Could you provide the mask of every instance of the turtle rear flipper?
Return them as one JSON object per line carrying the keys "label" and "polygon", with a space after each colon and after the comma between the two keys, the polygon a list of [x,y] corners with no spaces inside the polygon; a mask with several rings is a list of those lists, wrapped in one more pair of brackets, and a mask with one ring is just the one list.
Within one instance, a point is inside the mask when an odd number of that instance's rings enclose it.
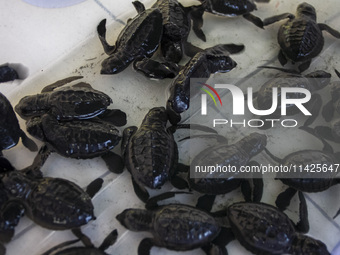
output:
{"label": "turtle rear flipper", "polygon": [[297,190],[293,188],[290,187],[286,189],[286,190],[279,194],[275,202],[275,203],[279,210],[283,211],[289,206],[290,202],[297,192]]}
{"label": "turtle rear flipper", "polygon": [[149,193],[146,188],[141,185],[134,180],[132,176],[131,180],[132,178],[132,182],[134,190],[134,191],[137,196],[141,201],[146,202],[148,201],[150,196]]}
{"label": "turtle rear flipper", "polygon": [[104,240],[100,246],[98,248],[99,250],[104,251],[114,244],[116,242],[118,235],[118,233],[116,229],[114,230],[110,233],[109,234]]}

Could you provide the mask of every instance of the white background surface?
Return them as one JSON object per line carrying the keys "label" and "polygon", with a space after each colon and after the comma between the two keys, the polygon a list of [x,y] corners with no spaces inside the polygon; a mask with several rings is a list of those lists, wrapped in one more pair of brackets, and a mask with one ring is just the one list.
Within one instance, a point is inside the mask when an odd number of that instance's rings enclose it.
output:
{"label": "white background surface", "polygon": [[[0,91],[6,95],[14,106],[24,95],[38,93],[45,85],[74,74],[84,75],[84,81],[91,83],[95,88],[110,94],[114,101],[113,108],[120,108],[128,113],[128,125],[139,125],[142,118],[150,107],[164,105],[164,91],[169,81],[150,81],[136,73],[130,68],[115,76],[100,76],[100,62],[106,57],[96,35],[96,26],[105,17],[108,21],[108,37],[112,44],[127,18],[133,17],[136,13],[129,1],[105,0],[88,0],[78,4],[62,8],[40,8],[19,0],[4,1],[0,0],[1,15],[0,30],[1,37],[0,44],[0,63],[21,63],[29,69],[29,78],[0,85]],[[115,216],[124,209],[130,207],[143,207],[142,203],[136,199],[133,193],[129,173],[125,172],[118,176],[108,172],[101,159],[81,160],[66,159],[53,153],[42,170],[46,176],[56,176],[69,179],[84,187],[92,180],[101,175],[105,180],[104,187],[94,199],[95,213],[98,219],[83,227],[84,231],[97,246],[112,229],[117,228],[119,233],[118,242],[106,252],[110,254],[135,254],[140,240],[148,234],[144,233],[134,233],[126,230],[115,220]],[[239,65],[228,76],[240,78],[254,71],[258,65],[270,63],[279,66],[276,56],[278,51],[276,36],[279,23],[262,30],[241,18],[232,19],[206,15],[204,30],[208,39],[206,43],[197,40],[194,35],[189,37],[191,41],[204,48],[220,43],[244,43],[247,49],[242,54],[233,56]],[[340,216],[335,221],[331,220],[340,205],[339,200],[340,188],[336,186],[324,192],[317,194],[307,194],[307,198],[311,227],[310,234],[324,241],[331,251],[339,241],[340,231]],[[37,226],[25,217],[20,222],[12,242],[7,245],[8,255],[25,254],[38,254],[63,241],[73,239],[69,231],[50,231]],[[340,42],[324,32],[326,42],[324,50],[320,57],[314,60],[309,70],[322,69],[334,73],[333,68],[340,68],[339,62]],[[290,132],[281,133],[286,142],[270,133],[268,145],[275,154],[283,156],[297,149],[303,149],[303,143],[299,142],[302,136],[298,131]],[[318,11],[318,20],[340,30],[340,3],[336,0],[323,2]],[[263,18],[285,12],[295,12],[298,2],[291,0],[286,1],[272,0],[270,4],[258,4],[258,10],[255,14]],[[35,154],[30,152],[20,144],[3,154],[19,169],[30,164]],[[262,202],[273,203],[278,192],[285,187],[279,181],[266,181],[266,190]],[[229,254],[248,254],[236,240],[228,245]],[[238,190],[225,196],[227,203],[242,199]],[[297,212],[297,201],[294,201],[287,213],[294,218]],[[157,248],[152,250],[152,254],[175,254],[175,252]],[[237,131],[232,129],[230,141],[235,142],[241,136]],[[200,249],[182,254],[203,254]],[[308,1],[315,6],[320,5],[320,0]],[[149,8],[152,1],[144,1]],[[264,71],[268,76],[276,72]],[[25,122],[20,120],[20,124],[24,128]]]}

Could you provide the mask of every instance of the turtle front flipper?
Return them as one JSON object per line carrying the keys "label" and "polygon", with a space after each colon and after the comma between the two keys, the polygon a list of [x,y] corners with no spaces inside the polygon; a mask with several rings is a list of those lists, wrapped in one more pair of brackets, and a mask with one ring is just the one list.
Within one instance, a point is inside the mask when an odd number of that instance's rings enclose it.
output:
{"label": "turtle front flipper", "polygon": [[289,206],[290,202],[295,194],[297,193],[297,190],[294,188],[288,187],[286,190],[279,194],[275,202],[276,206],[282,211],[283,211]]}
{"label": "turtle front flipper", "polygon": [[284,14],[277,15],[267,18],[263,20],[263,25],[266,26],[287,18],[292,19],[296,18],[294,17],[296,16],[290,13],[282,13]]}
{"label": "turtle front flipper", "polygon": [[150,255],[150,251],[153,246],[157,246],[157,244],[154,239],[150,238],[144,238],[140,243],[138,247],[138,255]]}
{"label": "turtle front flipper", "polygon": [[110,171],[114,173],[119,174],[123,172],[125,164],[124,166],[124,163],[123,158],[119,155],[111,151],[109,151],[100,157],[102,157],[102,158],[105,162],[109,170]]}
{"label": "turtle front flipper", "polygon": [[144,4],[139,1],[135,1],[131,3],[134,5],[134,6],[137,12],[137,13],[141,13],[141,12],[145,11],[145,7]]}
{"label": "turtle front flipper", "polygon": [[0,233],[0,243],[5,243],[10,242],[12,238],[14,235],[14,228],[18,225],[19,221],[24,214],[25,209],[24,206],[16,201],[9,201],[2,205],[1,213],[0,218],[0,224],[1,228]]}
{"label": "turtle front flipper", "polygon": [[300,72],[301,73],[308,69],[311,64],[311,60],[306,60],[308,61],[305,61],[301,64],[298,66],[298,68]]}
{"label": "turtle front flipper", "polygon": [[11,164],[9,160],[8,161],[5,157],[4,158],[0,152],[1,156],[0,154],[0,167],[1,171],[0,173],[4,173],[8,171],[12,171],[15,170],[15,169],[12,164]]}
{"label": "turtle front flipper", "polygon": [[106,39],[106,19],[103,19],[99,24],[97,27],[97,30],[98,36],[101,42],[103,47],[106,54],[110,55],[115,51],[116,47],[114,46],[109,45]]}
{"label": "turtle front flipper", "polygon": [[308,213],[306,200],[303,193],[304,192],[298,191],[299,201],[300,199],[299,210],[299,220],[296,225],[297,230],[302,233],[307,233],[309,230],[309,226]]}
{"label": "turtle front flipper", "polygon": [[41,168],[45,163],[52,151],[49,148],[46,144],[42,146],[37,154],[34,159],[32,164],[29,166],[21,170],[23,172],[27,175],[29,175],[36,178],[41,178],[42,176]]}
{"label": "turtle front flipper", "polygon": [[148,201],[149,197],[150,197],[149,193],[145,187],[136,182],[136,181],[132,176],[132,182],[134,190],[135,193],[140,200],[144,202]]}
{"label": "turtle front flipper", "polygon": [[103,183],[103,179],[102,178],[98,178],[96,179],[89,184],[86,189],[86,193],[92,198],[94,197],[97,192],[101,189]]}
{"label": "turtle front flipper", "polygon": [[126,113],[118,109],[106,109],[103,113],[97,116],[99,118],[116,126],[120,127],[126,125],[127,121],[127,117]]}
{"label": "turtle front flipper", "polygon": [[58,88],[75,80],[77,80],[83,78],[83,76],[73,76],[66,78],[53,83],[44,87],[41,92],[42,93],[50,92]]}
{"label": "turtle front flipper", "polygon": [[216,195],[209,194],[205,194],[200,197],[199,197],[197,202],[196,207],[202,210],[209,212],[211,212],[213,206],[215,201]]}
{"label": "turtle front flipper", "polygon": [[252,23],[258,27],[264,29],[263,21],[258,17],[250,13],[245,14],[243,16],[244,18]]}
{"label": "turtle front flipper", "polygon": [[98,248],[99,250],[104,251],[114,244],[116,241],[118,236],[118,232],[115,228],[112,232],[110,232],[108,236],[104,239],[102,243]]}
{"label": "turtle front flipper", "polygon": [[339,38],[340,40],[340,32],[332,28],[326,24],[322,23],[318,23],[318,25],[320,29],[321,30],[322,30],[326,31],[336,38]]}

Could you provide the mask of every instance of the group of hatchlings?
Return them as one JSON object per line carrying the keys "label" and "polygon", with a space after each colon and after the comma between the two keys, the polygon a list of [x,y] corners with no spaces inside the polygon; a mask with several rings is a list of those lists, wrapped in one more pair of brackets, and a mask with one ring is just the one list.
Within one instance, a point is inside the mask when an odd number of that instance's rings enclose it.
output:
{"label": "group of hatchlings", "polygon": [[[40,169],[50,154],[55,152],[65,157],[80,159],[102,157],[110,171],[119,174],[126,167],[131,175],[134,190],[139,199],[145,202],[145,209],[127,209],[115,217],[123,226],[132,231],[150,231],[154,237],[141,240],[137,253],[141,255],[149,254],[153,246],[164,247],[171,250],[184,251],[200,248],[207,254],[227,254],[226,245],[236,238],[246,249],[255,254],[301,254],[305,255],[330,254],[323,242],[304,234],[309,231],[308,213],[304,192],[319,192],[339,183],[335,172],[321,178],[277,178],[289,187],[277,197],[276,207],[262,202],[263,180],[258,177],[250,179],[232,178],[190,178],[188,167],[178,162],[179,154],[173,133],[180,128],[196,129],[206,132],[214,132],[209,128],[198,125],[181,123],[181,114],[189,109],[190,99],[190,78],[208,79],[211,74],[231,71],[237,64],[229,55],[244,51],[244,45],[220,44],[203,50],[187,41],[191,28],[199,39],[205,41],[203,18],[205,12],[225,16],[241,16],[261,28],[286,18],[279,29],[278,38],[280,49],[278,56],[279,62],[283,65],[290,61],[297,66],[297,70],[285,70],[281,78],[310,78],[304,85],[311,91],[311,78],[322,79],[317,89],[323,88],[330,78],[330,73],[318,71],[303,77],[300,73],[308,69],[312,61],[322,50],[324,42],[322,31],[326,31],[336,38],[340,38],[340,33],[327,25],[316,22],[316,10],[311,4],[303,3],[298,5],[296,14],[286,13],[262,20],[251,13],[257,8],[253,0],[200,0],[201,4],[185,7],[176,0],[158,0],[147,10],[140,1],[132,2],[138,14],[127,22],[112,47],[106,40],[105,19],[98,25],[97,32],[105,52],[110,56],[102,62],[101,74],[117,74],[132,64],[135,70],[153,79],[172,78],[166,107],[153,107],[147,114],[139,127],[126,127],[122,136],[117,128],[127,124],[127,116],[122,110],[107,109],[113,101],[108,95],[95,89],[87,82],[66,85],[83,77],[79,76],[70,77],[46,86],[39,94],[25,96],[13,109],[6,97],[0,93],[0,141],[1,151],[9,149],[17,144],[20,138],[24,146],[35,152],[39,147],[21,130],[15,112],[26,121],[27,132],[44,143],[31,165],[19,171],[1,154],[0,213],[0,254],[6,254],[5,244],[12,240],[17,223],[24,214],[40,226],[53,230],[71,229],[76,238],[52,248],[43,254],[101,254],[117,240],[118,232],[114,229],[97,249],[79,228],[95,218],[91,199],[102,186],[103,180],[99,178],[90,183],[85,191],[71,181],[60,178],[44,177]],[[220,142],[208,151],[204,150],[193,159],[194,164],[202,165],[206,161],[237,166],[253,164],[252,157],[263,151],[282,164],[326,164],[330,166],[339,164],[339,155],[326,141],[340,142],[340,121],[335,121],[333,126],[308,127],[314,120],[308,120],[301,128],[314,135],[324,143],[324,150],[304,150],[291,153],[283,159],[277,158],[266,149],[267,139],[266,135],[254,132],[233,144],[228,144],[225,138],[219,136]],[[175,203],[159,206],[157,202],[186,192],[182,191],[162,193],[151,198],[147,189],[160,189],[168,180],[179,190],[194,191],[201,194],[195,207],[179,203]],[[240,187],[245,201],[232,204],[221,210],[212,212],[215,196],[227,193]],[[331,90],[332,100],[323,107],[322,115],[328,123],[340,110],[339,87],[336,83]],[[298,224],[294,224],[283,211],[288,207],[290,201],[297,192],[300,203]],[[7,67],[1,69],[1,75],[8,79],[8,72],[15,80],[18,76]],[[184,66],[178,65],[184,54],[191,58]],[[110,151],[121,142],[121,156]],[[261,106],[261,95],[265,97],[260,89],[257,106]],[[82,241],[83,247],[73,246],[77,241]],[[228,226],[221,224],[221,218],[227,219]],[[156,58],[154,53],[159,50],[161,57]]]}

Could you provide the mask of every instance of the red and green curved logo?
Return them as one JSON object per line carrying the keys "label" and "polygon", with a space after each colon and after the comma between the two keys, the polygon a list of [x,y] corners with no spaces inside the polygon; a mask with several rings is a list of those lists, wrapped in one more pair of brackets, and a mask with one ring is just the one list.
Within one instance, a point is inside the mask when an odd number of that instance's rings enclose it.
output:
{"label": "red and green curved logo", "polygon": [[[216,90],[211,86],[207,84],[203,83],[199,83],[202,84],[204,86],[205,86],[211,90],[217,97],[222,107],[222,102],[220,97]],[[214,102],[215,106],[217,106],[217,103],[212,93],[208,90],[202,87],[201,90],[203,90],[205,92],[211,97]]]}

